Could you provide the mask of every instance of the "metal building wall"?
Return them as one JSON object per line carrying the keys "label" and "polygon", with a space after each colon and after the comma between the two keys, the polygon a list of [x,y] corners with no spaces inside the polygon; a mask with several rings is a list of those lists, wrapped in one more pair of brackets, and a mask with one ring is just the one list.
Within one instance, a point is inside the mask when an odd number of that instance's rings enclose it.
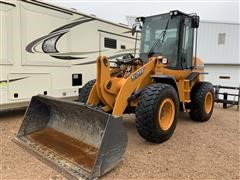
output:
{"label": "metal building wall", "polygon": [[[205,65],[205,70],[208,74],[205,75],[205,80],[211,82],[215,85],[232,86],[238,87],[240,84],[240,63],[239,50],[240,34],[239,36],[240,28],[240,24],[234,23],[217,22],[205,21],[201,21],[198,32],[197,56],[203,60]],[[219,34],[225,34],[225,38],[221,39]],[[223,41],[222,43],[219,43],[219,39]]]}
{"label": "metal building wall", "polygon": [[205,77],[205,81],[209,81],[215,85],[233,86],[236,87],[240,86],[240,66],[232,65],[205,65],[205,72],[209,74],[206,74]]}
{"label": "metal building wall", "polygon": [[[219,22],[201,21],[200,24],[198,32],[198,44],[197,51],[198,57],[199,57],[204,60],[205,64],[240,64],[239,51],[239,44],[240,38],[239,34],[240,30],[240,24],[234,23],[223,23]],[[225,33],[225,40],[224,44],[218,44],[219,36],[220,33]]]}

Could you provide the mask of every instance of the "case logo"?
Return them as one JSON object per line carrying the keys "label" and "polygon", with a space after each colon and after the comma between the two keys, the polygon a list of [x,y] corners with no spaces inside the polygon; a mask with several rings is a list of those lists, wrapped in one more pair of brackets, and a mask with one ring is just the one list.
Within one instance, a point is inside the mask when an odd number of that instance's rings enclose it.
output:
{"label": "case logo", "polygon": [[136,73],[131,76],[132,81],[134,81],[144,73],[144,67],[143,67],[139,69]]}

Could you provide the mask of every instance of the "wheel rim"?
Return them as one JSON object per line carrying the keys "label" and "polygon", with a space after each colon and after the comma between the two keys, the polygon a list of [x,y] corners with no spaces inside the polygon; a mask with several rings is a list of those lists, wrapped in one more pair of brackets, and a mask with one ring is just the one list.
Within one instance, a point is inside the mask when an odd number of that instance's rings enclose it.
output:
{"label": "wheel rim", "polygon": [[159,113],[158,118],[159,124],[161,128],[161,129],[166,130],[168,130],[171,126],[173,122],[175,115],[175,106],[172,100],[173,99],[168,98],[164,100],[161,104],[159,109]]}
{"label": "wheel rim", "polygon": [[211,112],[213,104],[213,97],[211,92],[208,92],[205,97],[204,105],[205,111],[207,114]]}

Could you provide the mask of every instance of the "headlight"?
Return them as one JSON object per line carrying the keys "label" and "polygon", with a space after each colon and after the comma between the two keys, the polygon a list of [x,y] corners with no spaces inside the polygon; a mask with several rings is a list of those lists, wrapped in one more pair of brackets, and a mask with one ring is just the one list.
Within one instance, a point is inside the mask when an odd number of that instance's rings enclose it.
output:
{"label": "headlight", "polygon": [[166,58],[162,58],[162,62],[163,64],[167,64],[168,63],[168,59]]}

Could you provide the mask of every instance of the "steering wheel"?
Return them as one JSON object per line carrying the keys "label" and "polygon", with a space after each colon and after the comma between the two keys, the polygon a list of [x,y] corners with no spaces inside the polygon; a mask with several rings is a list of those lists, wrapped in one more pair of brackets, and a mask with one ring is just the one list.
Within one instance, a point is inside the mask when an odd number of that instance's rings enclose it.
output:
{"label": "steering wheel", "polygon": [[121,65],[122,64],[130,64],[134,62],[135,61],[139,60],[143,66],[143,62],[142,59],[138,58],[136,58],[130,53],[125,55],[121,58],[123,59],[115,59],[117,60],[117,64]]}
{"label": "steering wheel", "polygon": [[125,55],[121,58],[124,59],[133,59],[135,57],[130,53],[129,53]]}

